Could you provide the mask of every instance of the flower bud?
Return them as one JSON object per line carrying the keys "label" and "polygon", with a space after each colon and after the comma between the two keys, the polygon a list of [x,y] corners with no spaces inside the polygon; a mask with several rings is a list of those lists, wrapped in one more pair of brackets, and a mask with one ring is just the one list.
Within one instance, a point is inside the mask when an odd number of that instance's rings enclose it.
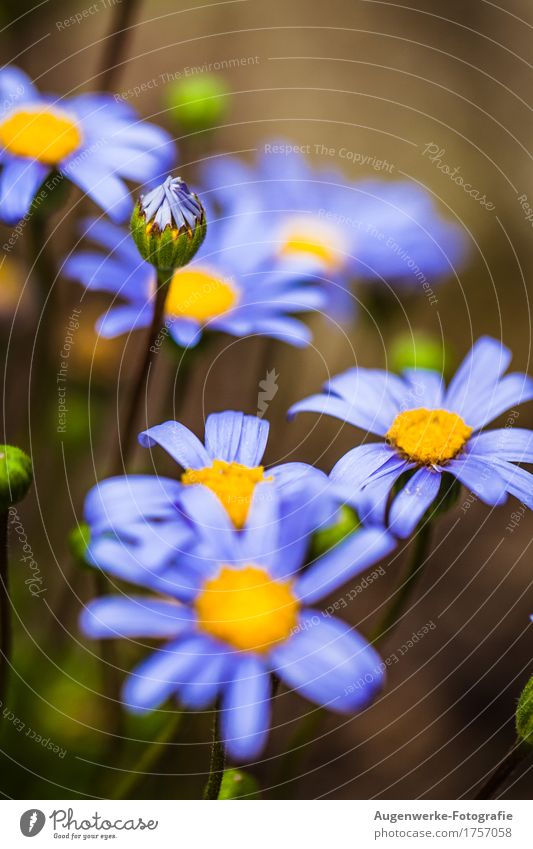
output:
{"label": "flower bud", "polygon": [[525,686],[519,698],[516,714],[516,729],[519,740],[529,745],[533,745],[533,676]]}
{"label": "flower bud", "polygon": [[164,183],[141,197],[135,206],[130,223],[132,236],[142,257],[160,270],[170,270],[184,266],[191,260],[204,240],[206,233],[205,211],[197,195],[190,191],[186,183],[180,178],[173,178],[169,176]]}
{"label": "flower bud", "polygon": [[359,518],[355,510],[351,507],[347,505],[343,505],[340,509],[335,523],[316,532],[312,538],[310,555],[313,560],[324,555],[336,545],[343,542],[350,534],[357,530],[360,524]]}
{"label": "flower bud", "polygon": [[72,528],[68,536],[68,543],[70,551],[74,559],[81,565],[86,565],[86,552],[90,542],[90,530],[89,526],[86,522],[82,522]]}
{"label": "flower bud", "polygon": [[0,449],[0,512],[4,513],[11,507],[23,499],[32,483],[33,475],[32,463],[28,455],[20,449],[14,446],[2,445]]}
{"label": "flower bud", "polygon": [[199,76],[176,81],[168,87],[166,101],[173,116],[182,128],[188,132],[196,132],[214,128],[226,117],[230,102],[230,94],[229,89],[223,78],[215,74],[204,74]]}
{"label": "flower bud", "polygon": [[452,359],[450,352],[440,339],[425,333],[402,333],[393,337],[389,350],[389,367],[396,372],[400,372],[407,368],[430,369],[446,374],[450,367]]}
{"label": "flower bud", "polygon": [[218,800],[245,799],[256,799],[260,798],[260,789],[257,780],[250,774],[239,769],[228,769],[224,771]]}

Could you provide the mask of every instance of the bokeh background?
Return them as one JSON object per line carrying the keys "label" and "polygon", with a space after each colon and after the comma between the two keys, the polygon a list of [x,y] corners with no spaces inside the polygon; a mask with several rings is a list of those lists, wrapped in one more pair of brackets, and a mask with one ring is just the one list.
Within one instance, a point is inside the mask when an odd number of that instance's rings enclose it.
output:
{"label": "bokeh background", "polygon": [[[279,136],[309,147],[317,165],[341,168],[348,179],[410,179],[428,188],[442,212],[463,227],[469,246],[468,262],[438,290],[437,305],[398,292],[392,317],[381,321],[368,286],[353,290],[362,305],[357,323],[342,329],[314,316],[314,347],[301,352],[257,339],[220,339],[198,359],[179,418],[201,435],[206,414],[228,408],[257,411],[259,382],[271,368],[278,374],[278,391],[267,412],[272,427],[267,463],[300,458],[327,470],[361,435],[331,419],[303,416],[287,425],[287,406],[315,390],[327,376],[351,365],[389,366],[396,336],[431,334],[446,350],[446,367],[452,370],[480,333],[495,335],[514,349],[513,369],[531,371],[530,283],[533,261],[533,230],[523,204],[533,203],[532,10],[526,0],[392,3],[379,0],[269,0],[232,0],[210,3],[137,0],[135,29],[127,33],[127,58],[109,56],[107,35],[119,4],[100,0],[80,22],[64,23],[91,5],[83,2],[2,3],[1,63],[17,62],[44,89],[66,94],[98,89],[105,63],[115,65],[112,92],[125,95],[143,117],[169,128],[181,147],[178,173],[196,187],[198,164],[213,154],[237,152],[251,161],[267,139]],[[105,471],[117,413],[140,342],[132,337],[113,343],[97,340],[93,328],[101,303],[51,272],[51,297],[42,313],[31,284],[36,247],[24,232],[0,265],[0,309],[3,362],[4,442],[15,442],[33,453],[36,485],[11,528],[11,565],[15,627],[15,666],[10,692],[0,712],[1,793],[14,798],[79,798],[127,795],[131,772],[149,742],[164,737],[172,706],[143,719],[124,716],[105,698],[96,646],[83,641],[76,624],[82,605],[96,593],[94,576],[73,561],[66,537],[81,519],[84,493]],[[452,513],[440,521],[433,552],[409,609],[382,649],[383,657],[393,657],[386,689],[368,710],[352,718],[325,716],[282,688],[275,699],[274,728],[264,759],[252,768],[268,796],[307,798],[468,798],[514,742],[513,717],[517,698],[533,670],[531,518],[515,501],[492,511],[464,494]],[[184,715],[130,794],[144,798],[197,798],[208,767],[211,714]],[[169,82],[181,73],[200,78],[214,64],[227,87],[224,114],[215,130],[187,133],[178,110],[169,107]],[[398,583],[410,551],[404,544],[379,578],[341,613],[368,635]],[[41,386],[32,378],[36,357],[58,361],[73,308],[80,309],[68,373],[68,428],[58,434],[55,376]],[[178,359],[166,350],[151,387],[151,402],[142,419],[151,425],[171,416],[181,393]],[[48,222],[49,251],[58,260],[72,243],[71,217],[63,212]],[[489,210],[438,169],[423,150],[437,144],[443,161],[460,172],[493,207]],[[135,647],[112,647],[108,674],[123,677],[139,657]],[[533,787],[532,765],[526,763],[507,790],[508,797],[527,798]],[[29,545],[41,575],[43,593],[30,595],[25,545]],[[137,451],[134,469],[170,471],[162,457]],[[56,345],[43,352],[39,333],[52,324]],[[533,427],[533,404],[520,409],[519,426]],[[389,162],[389,170],[360,164],[365,155]],[[131,95],[129,91],[155,78],[160,82]],[[338,155],[343,148],[358,154],[352,162]],[[414,631],[429,631],[404,650]],[[316,152],[324,144],[334,155]]]}

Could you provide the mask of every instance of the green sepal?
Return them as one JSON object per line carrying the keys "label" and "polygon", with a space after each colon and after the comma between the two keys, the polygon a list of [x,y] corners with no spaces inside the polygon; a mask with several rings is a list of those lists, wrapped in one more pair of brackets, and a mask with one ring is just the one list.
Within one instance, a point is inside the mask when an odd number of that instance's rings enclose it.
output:
{"label": "green sepal", "polygon": [[261,798],[261,792],[259,783],[251,774],[239,769],[232,768],[224,771],[220,790],[218,800],[245,799],[256,799]]}

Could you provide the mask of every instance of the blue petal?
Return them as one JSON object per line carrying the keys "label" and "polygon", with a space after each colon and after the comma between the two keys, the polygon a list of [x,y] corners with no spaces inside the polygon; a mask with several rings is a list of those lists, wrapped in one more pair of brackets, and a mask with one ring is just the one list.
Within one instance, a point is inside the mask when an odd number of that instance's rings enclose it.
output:
{"label": "blue petal", "polygon": [[196,469],[211,466],[211,458],[201,442],[187,427],[175,421],[170,420],[162,424],[150,428],[139,435],[139,443],[145,447],[161,446],[179,465],[186,469]]}
{"label": "blue petal", "polygon": [[7,112],[16,105],[37,99],[39,95],[28,75],[19,68],[13,65],[9,65],[0,71],[0,114]]}
{"label": "blue petal", "polygon": [[26,215],[39,187],[49,172],[50,168],[36,161],[21,158],[8,160],[2,167],[0,178],[0,218],[8,224],[15,224]]}
{"label": "blue petal", "polygon": [[499,474],[503,479],[505,483],[507,491],[525,504],[529,509],[533,509],[533,475],[524,469],[502,460],[493,461],[493,462]]}
{"label": "blue petal", "polygon": [[259,465],[263,456],[268,438],[269,424],[266,420],[249,415],[245,415],[241,412],[227,411],[212,414],[207,418],[205,428],[205,446],[207,451],[213,459],[222,459],[228,462],[236,462],[247,466],[254,467]]}
{"label": "blue petal", "polygon": [[401,378],[392,373],[377,369],[353,368],[329,380],[327,387],[342,397],[348,402],[355,404],[356,414],[361,427],[383,436],[389,428],[397,414],[403,409],[412,405],[412,390]]}
{"label": "blue petal", "polygon": [[145,306],[133,305],[110,307],[107,312],[101,315],[96,323],[96,331],[104,338],[114,338],[125,333],[130,333],[146,327],[151,324],[152,316],[152,309],[150,305],[146,304]]}
{"label": "blue petal", "polygon": [[113,221],[122,222],[131,214],[133,203],[125,183],[108,169],[95,162],[93,156],[82,157],[83,149],[72,159],[61,167],[61,172],[77,185],[99,206],[108,214]]}
{"label": "blue petal", "polygon": [[95,566],[114,578],[148,588],[156,592],[187,602],[195,597],[205,577],[200,571],[200,565],[206,573],[209,565],[205,561],[191,562],[192,557],[178,551],[174,552],[174,562],[170,566],[158,563],[154,565],[143,561],[134,544],[128,544],[123,541],[106,537],[101,537],[90,543],[86,556],[87,562]]}
{"label": "blue petal", "polygon": [[129,475],[105,479],[91,489],[86,498],[84,508],[84,517],[91,527],[92,533],[97,535],[109,530],[114,531],[125,523],[133,522],[139,519],[170,519],[176,517],[176,503],[182,487],[179,482],[168,478],[145,475]]}
{"label": "blue petal", "polygon": [[239,762],[248,761],[258,756],[266,743],[270,721],[271,683],[270,676],[259,659],[251,655],[243,655],[238,664],[233,677],[226,687],[222,702],[221,719],[222,736],[231,757]]}
{"label": "blue petal", "polygon": [[396,545],[394,537],[383,529],[371,527],[359,529],[308,568],[296,581],[294,587],[296,594],[307,604],[319,600],[369,567],[392,551]]}
{"label": "blue petal", "polygon": [[273,670],[285,683],[310,700],[333,711],[347,713],[360,709],[370,701],[382,684],[384,664],[377,653],[362,636],[342,622],[318,612],[307,610],[302,614],[298,628],[288,641],[275,647],[271,653]]}
{"label": "blue petal", "polygon": [[129,230],[115,225],[106,219],[89,217],[82,220],[81,227],[83,237],[95,242],[108,250],[127,265],[130,271],[141,265],[155,277],[154,268],[148,263],[142,260],[130,234]]}
{"label": "blue petal", "polygon": [[195,524],[195,530],[215,559],[228,562],[239,559],[239,539],[229,515],[219,498],[209,489],[202,484],[183,486],[180,499],[180,504],[185,514]]}
{"label": "blue petal", "polygon": [[229,666],[233,658],[233,653],[229,654],[223,651],[206,657],[196,672],[194,679],[183,684],[179,690],[179,701],[184,707],[197,710],[204,709],[214,701],[222,687]]}
{"label": "blue petal", "polygon": [[506,484],[500,475],[495,463],[473,455],[465,455],[450,461],[445,466],[441,467],[441,471],[450,471],[455,477],[483,501],[490,505],[497,505],[506,502]]}
{"label": "blue petal", "polygon": [[82,612],[80,623],[82,631],[91,638],[150,638],[177,637],[191,628],[195,620],[192,611],[187,607],[152,598],[140,596],[108,596],[92,601]]}
{"label": "blue petal", "polygon": [[335,465],[331,471],[330,478],[334,483],[346,487],[346,493],[354,492],[358,489],[396,453],[389,445],[381,443],[359,445],[348,451]]}
{"label": "blue petal", "polygon": [[421,468],[416,471],[393,501],[390,512],[389,525],[392,532],[401,538],[405,538],[410,535],[426,511],[437,496],[441,481],[441,474],[431,469]]}
{"label": "blue petal", "polygon": [[441,408],[444,396],[444,386],[442,376],[440,373],[431,370],[418,368],[419,369],[406,369],[403,373],[408,382],[413,396],[413,407],[418,406],[431,409],[436,408]]}
{"label": "blue petal", "polygon": [[480,405],[478,409],[471,414],[470,425],[480,429],[513,406],[533,400],[533,379],[527,375],[519,373],[511,373],[502,378],[493,388],[485,403]]}
{"label": "blue petal", "polygon": [[165,324],[172,338],[177,345],[185,349],[194,348],[200,342],[202,335],[202,329],[200,325],[197,321],[183,318],[177,318],[170,316],[166,320]]}
{"label": "blue petal", "polygon": [[519,428],[509,427],[476,434],[470,438],[468,444],[468,452],[472,455],[503,459],[508,461],[533,463],[533,431]]}
{"label": "blue petal", "polygon": [[180,688],[182,684],[193,679],[205,661],[205,654],[209,654],[210,646],[207,640],[200,636],[194,636],[167,645],[154,653],[135,668],[127,680],[123,690],[123,700],[127,708],[134,712],[139,712],[155,709]]}
{"label": "blue petal", "polygon": [[449,385],[445,400],[445,404],[447,408],[461,415],[468,424],[475,427],[474,421],[480,417],[490,398],[490,394],[501,375],[507,368],[511,359],[511,352],[497,340],[486,336],[478,339],[466,356]]}

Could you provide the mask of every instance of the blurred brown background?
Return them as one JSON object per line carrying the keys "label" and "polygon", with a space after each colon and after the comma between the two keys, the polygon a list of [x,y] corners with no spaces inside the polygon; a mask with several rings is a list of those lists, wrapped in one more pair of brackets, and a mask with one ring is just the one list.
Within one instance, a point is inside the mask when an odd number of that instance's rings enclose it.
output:
{"label": "blurred brown background", "polygon": [[[438,290],[438,307],[410,299],[386,328],[364,319],[349,331],[335,331],[321,319],[314,319],[315,347],[305,352],[255,341],[219,340],[213,367],[213,351],[201,356],[182,419],[200,434],[206,413],[230,407],[256,411],[258,383],[267,367],[279,372],[279,391],[269,409],[272,431],[267,462],[289,457],[315,462],[327,471],[360,435],[332,420],[303,416],[287,426],[284,415],[290,403],[316,390],[326,376],[354,364],[385,366],[390,339],[399,331],[428,331],[445,340],[458,361],[481,332],[501,337],[514,351],[513,369],[532,371],[529,291],[533,259],[533,230],[518,199],[524,194],[533,205],[531,5],[525,2],[412,2],[409,7],[376,0],[297,0],[293,2],[246,0],[210,4],[140,1],[138,19],[115,92],[120,93],[154,78],[204,64],[254,57],[254,61],[222,71],[233,93],[229,115],[217,132],[184,137],[166,109],[164,82],[130,100],[142,116],[173,130],[181,149],[179,172],[194,184],[197,162],[215,152],[247,151],[250,158],[266,137],[283,135],[300,143],[348,149],[389,161],[394,167],[387,176],[341,159],[316,157],[318,164],[343,168],[348,179],[410,177],[430,189],[443,213],[461,223],[469,237],[470,257],[464,270]],[[506,529],[520,505],[513,501],[496,511],[468,501],[466,493],[452,514],[440,522],[434,551],[408,614],[382,648],[384,658],[398,653],[412,634],[432,622],[436,626],[391,666],[387,689],[373,706],[356,718],[327,717],[300,741],[292,779],[275,792],[299,798],[467,798],[513,742],[513,714],[518,694],[533,670],[531,531],[533,518],[526,513],[512,533]],[[16,637],[18,681],[12,707],[15,714],[67,749],[65,758],[54,757],[3,721],[7,795],[38,798],[108,794],[119,773],[105,729],[107,705],[101,698],[93,658],[76,631],[80,606],[94,593],[89,576],[70,563],[63,534],[80,519],[84,493],[104,469],[118,372],[126,382],[128,357],[135,356],[135,340],[130,340],[121,366],[122,346],[96,345],[90,299],[84,300],[70,402],[75,408],[84,455],[66,439],[39,444],[40,409],[32,386],[28,415],[28,373],[33,341],[31,293],[25,287],[8,351],[5,384],[6,438],[33,450],[37,467],[35,492],[19,511],[49,590],[41,599],[28,598],[21,575],[13,574],[18,620]],[[114,9],[110,0],[77,24],[59,25],[87,6],[81,1],[4,5],[2,61],[20,64],[43,90],[76,93],[98,87],[98,69]],[[174,747],[153,770],[173,775],[146,780],[139,791],[144,798],[198,796],[208,761],[208,715],[185,719]],[[254,769],[266,787],[279,783],[283,748],[293,744],[298,719],[314,712],[300,699],[281,690],[276,700],[273,735],[264,762]],[[402,549],[381,578],[342,613],[367,634],[394,589],[407,559]],[[488,211],[435,167],[423,151],[430,142],[444,150],[442,158],[495,205]],[[157,408],[147,411],[150,425],[172,415],[173,399],[166,388],[177,364],[169,358],[158,376]],[[81,295],[73,285],[57,282],[56,320],[59,330]],[[156,729],[156,719],[127,726],[138,752]],[[509,791],[509,797],[529,797],[533,775],[526,765]],[[519,427],[533,427],[532,404],[520,411]],[[24,280],[29,274],[22,239],[17,260]],[[59,257],[67,237],[59,228],[54,247]],[[11,326],[10,302],[2,311],[6,333]],[[150,468],[141,451],[135,460],[138,470]],[[119,663],[128,670],[135,659],[125,653]]]}

